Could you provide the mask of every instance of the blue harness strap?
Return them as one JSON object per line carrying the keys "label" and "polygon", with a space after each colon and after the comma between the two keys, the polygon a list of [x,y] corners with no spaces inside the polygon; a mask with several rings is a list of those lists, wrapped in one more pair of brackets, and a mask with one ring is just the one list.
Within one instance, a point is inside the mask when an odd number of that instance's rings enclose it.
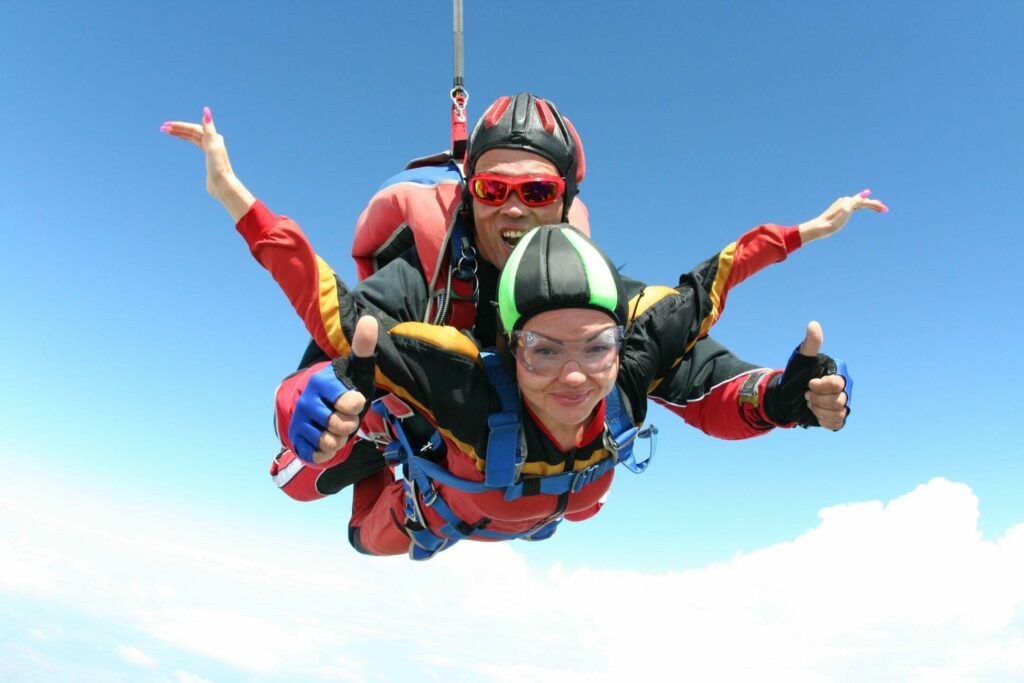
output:
{"label": "blue harness strap", "polygon": [[493,489],[513,485],[519,478],[524,458],[521,439],[521,429],[518,387],[502,366],[500,358],[492,351],[481,351],[481,357],[489,382],[498,395],[501,406],[501,412],[490,414],[488,418],[489,434],[486,454],[485,481],[486,486]]}
{"label": "blue harness strap", "polygon": [[[489,428],[484,481],[467,480],[451,473],[443,466],[415,452],[400,422],[380,400],[371,405],[390,425],[395,438],[384,450],[388,462],[405,464],[407,476],[404,480],[406,527],[411,539],[410,557],[415,560],[428,559],[459,541],[473,536],[499,540],[545,540],[553,535],[562,518],[547,520],[524,532],[514,533],[495,532],[461,520],[438,492],[437,484],[472,493],[502,490],[507,501],[523,497],[528,481],[532,494],[558,495],[577,492],[621,463],[636,474],[647,469],[656,447],[657,428],[652,425],[640,430],[633,424],[620,391],[617,387],[606,397],[604,445],[612,456],[579,470],[521,480],[521,472],[525,456],[523,449],[518,388],[501,364],[500,358],[491,350],[480,352],[489,382],[499,397],[502,411],[488,415]],[[420,506],[421,502],[435,510],[446,522],[436,533],[430,529]],[[650,452],[644,460],[637,461],[633,452],[636,438],[651,439]],[[424,450],[434,450],[442,443],[436,432]]]}
{"label": "blue harness strap", "polygon": [[[639,429],[635,426],[627,413],[621,392],[616,388],[606,397],[605,414],[607,428],[605,434],[605,445],[615,456],[616,463],[621,463],[633,473],[643,473],[648,466],[656,449],[658,428],[652,424],[643,429]],[[636,460],[633,450],[636,438],[652,440],[650,449],[646,458],[640,461]]]}

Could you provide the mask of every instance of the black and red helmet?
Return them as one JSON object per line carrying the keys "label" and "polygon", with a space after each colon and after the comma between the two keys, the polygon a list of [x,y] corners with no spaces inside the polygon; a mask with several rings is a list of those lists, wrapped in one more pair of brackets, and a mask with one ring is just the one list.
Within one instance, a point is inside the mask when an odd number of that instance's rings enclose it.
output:
{"label": "black and red helmet", "polygon": [[571,122],[561,114],[553,103],[528,93],[520,93],[512,97],[502,97],[493,102],[476,124],[468,139],[465,166],[465,178],[472,178],[478,158],[489,149],[521,149],[544,157],[555,165],[565,182],[563,209],[563,220],[567,219],[569,207],[578,191],[578,186],[585,174],[585,158],[581,141]]}

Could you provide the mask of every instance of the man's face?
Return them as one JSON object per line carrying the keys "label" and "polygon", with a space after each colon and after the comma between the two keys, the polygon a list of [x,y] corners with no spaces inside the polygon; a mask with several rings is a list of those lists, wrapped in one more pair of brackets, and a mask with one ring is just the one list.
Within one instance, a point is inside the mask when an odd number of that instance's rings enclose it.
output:
{"label": "man's face", "polygon": [[[516,192],[510,192],[505,202],[499,206],[487,205],[474,198],[472,207],[475,225],[476,245],[481,256],[500,270],[505,264],[515,244],[529,230],[540,225],[559,223],[561,219],[564,196],[549,205],[535,207],[527,206]],[[492,149],[483,153],[477,161],[475,173],[489,173],[507,176],[560,175],[555,165],[543,157],[523,150],[509,149]]]}

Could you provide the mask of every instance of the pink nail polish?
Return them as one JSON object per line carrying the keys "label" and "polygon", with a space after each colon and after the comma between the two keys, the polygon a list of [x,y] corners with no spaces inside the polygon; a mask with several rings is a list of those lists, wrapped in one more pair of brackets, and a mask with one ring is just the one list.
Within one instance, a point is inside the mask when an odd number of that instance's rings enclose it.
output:
{"label": "pink nail polish", "polygon": [[206,106],[203,110],[203,119],[204,123],[210,123],[212,120],[212,112],[210,107]]}
{"label": "pink nail polish", "polygon": [[882,213],[888,213],[889,211],[889,207],[883,204],[882,207]]}
{"label": "pink nail polish", "polygon": [[864,198],[868,197],[871,193],[871,189],[865,189],[858,194],[858,197]]}
{"label": "pink nail polish", "polygon": [[160,132],[168,132],[170,128],[169,124],[164,123],[160,128]]}

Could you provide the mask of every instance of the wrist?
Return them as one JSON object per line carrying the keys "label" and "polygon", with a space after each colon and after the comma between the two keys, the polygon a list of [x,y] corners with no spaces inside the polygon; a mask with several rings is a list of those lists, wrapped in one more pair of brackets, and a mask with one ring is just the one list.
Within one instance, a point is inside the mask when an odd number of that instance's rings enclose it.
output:
{"label": "wrist", "polygon": [[780,395],[780,388],[783,372],[778,370],[769,374],[764,383],[760,407],[760,415],[764,421],[774,426],[785,427],[793,426],[795,422],[786,413],[785,399]]}
{"label": "wrist", "polygon": [[211,178],[210,193],[228,212],[236,223],[244,216],[255,202],[255,198],[233,173],[227,173],[217,177]]}
{"label": "wrist", "polygon": [[757,428],[768,429],[786,424],[776,420],[773,416],[769,405],[772,401],[772,393],[778,383],[781,371],[765,370],[758,370],[749,373],[739,389],[738,396],[738,401],[742,412],[749,423]]}
{"label": "wrist", "polygon": [[816,218],[804,223],[798,224],[798,230],[801,237],[801,241],[804,245],[821,238],[827,235],[828,227],[820,218]]}

